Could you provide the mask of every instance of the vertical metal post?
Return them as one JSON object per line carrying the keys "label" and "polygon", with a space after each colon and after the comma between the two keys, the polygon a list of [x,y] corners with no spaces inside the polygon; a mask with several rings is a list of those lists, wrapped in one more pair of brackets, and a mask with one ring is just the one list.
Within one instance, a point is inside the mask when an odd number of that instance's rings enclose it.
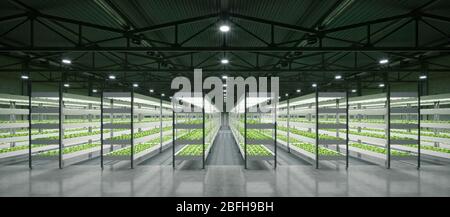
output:
{"label": "vertical metal post", "polygon": [[316,144],[316,157],[315,166],[317,170],[319,167],[319,96],[318,87],[316,87],[315,96],[315,111],[316,115],[315,117],[316,121],[315,126],[315,130],[316,138],[315,136]]}
{"label": "vertical metal post", "polygon": [[175,148],[176,142],[175,131],[176,133],[175,128],[176,127],[175,120],[175,109],[174,107],[175,105],[172,101],[172,110],[173,108],[172,113],[172,152],[173,150],[172,157],[172,164],[174,169],[175,167]]}
{"label": "vertical metal post", "polygon": [[64,132],[62,127],[63,123],[63,113],[62,115],[63,109],[63,86],[62,82],[60,82],[59,87],[59,127],[58,125],[59,129],[59,169],[62,169],[63,167],[63,144]]}
{"label": "vertical metal post", "polygon": [[203,133],[202,142],[203,147],[202,164],[202,169],[206,168],[205,167],[205,156],[206,158],[205,149],[205,100],[204,93],[202,90],[202,126],[203,130],[202,135]]}
{"label": "vertical metal post", "polygon": [[387,94],[386,92],[387,100],[387,105],[386,103],[387,111],[387,121],[386,119],[387,125],[387,133],[386,131],[387,139],[387,168],[390,169],[391,165],[391,137],[390,133],[391,129],[391,116],[390,118],[391,110],[390,101],[391,99],[390,84],[387,84]]}
{"label": "vertical metal post", "polygon": [[162,152],[163,138],[163,128],[162,109],[163,105],[162,107],[162,98],[160,95],[160,117],[159,115],[160,119],[159,117],[160,121],[160,153]]}
{"label": "vertical metal post", "polygon": [[244,160],[245,165],[244,166],[246,170],[247,168],[247,94],[245,90],[244,92]]}
{"label": "vertical metal post", "polygon": [[[276,104],[273,105],[274,113],[274,153],[275,151],[274,160],[274,169],[278,168],[277,167],[277,120],[277,109]],[[272,96],[272,104],[273,102],[274,97],[279,97],[277,96]],[[259,109],[259,106],[258,107]]]}
{"label": "vertical metal post", "polygon": [[417,169],[420,169],[421,163],[421,90],[421,82],[419,79],[418,86],[418,92],[417,99],[418,109],[417,113],[418,119],[417,118],[418,126],[417,128],[418,132],[418,138],[417,136],[418,144],[418,148],[417,165]]}
{"label": "vertical metal post", "polygon": [[130,110],[131,115],[130,119],[131,125],[131,159],[131,169],[135,168],[134,167],[134,87],[131,91],[131,103],[130,101],[131,108],[131,112]]}
{"label": "vertical metal post", "polygon": [[348,96],[349,98],[348,88],[346,91],[346,169],[348,169],[349,163],[349,103]]}
{"label": "vertical metal post", "polygon": [[32,86],[32,82],[33,81],[29,80],[27,86],[28,84],[28,95],[29,99],[28,122],[29,125],[28,128],[29,151],[28,153],[29,169],[32,169],[32,89],[31,91]]}
{"label": "vertical metal post", "polygon": [[287,145],[288,153],[290,153],[290,109],[289,105],[290,99],[289,101],[289,97],[288,95],[287,102],[287,119],[286,123],[287,129]]}
{"label": "vertical metal post", "polygon": [[103,149],[104,143],[104,124],[103,126],[104,118],[104,98],[104,90],[101,91],[100,112],[100,148],[100,152],[101,168],[103,171],[104,165],[104,156],[103,158],[104,153]]}

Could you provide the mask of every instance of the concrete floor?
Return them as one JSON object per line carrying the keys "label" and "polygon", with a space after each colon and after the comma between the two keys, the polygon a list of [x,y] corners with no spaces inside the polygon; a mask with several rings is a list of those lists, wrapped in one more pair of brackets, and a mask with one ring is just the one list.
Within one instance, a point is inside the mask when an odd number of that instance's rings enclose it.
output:
{"label": "concrete floor", "polygon": [[246,170],[241,166],[228,165],[224,166],[209,166],[204,170],[187,170],[179,169],[173,170],[171,166],[140,166],[132,170],[128,169],[105,168],[102,172],[98,166],[85,165],[68,167],[62,170],[37,167],[31,171],[23,166],[8,166],[0,167],[0,196],[450,196],[450,168],[441,166],[426,166],[419,170],[412,167],[395,168],[388,170],[378,166],[353,166],[347,171],[341,167],[332,168],[314,169],[310,166],[281,166],[274,170]]}
{"label": "concrete floor", "polygon": [[347,172],[342,162],[337,164],[328,162],[323,162],[320,169],[316,170],[307,162],[279,148],[277,169],[273,171],[273,162],[259,161],[249,161],[249,171],[243,168],[243,160],[228,128],[224,128],[220,131],[206,163],[206,169],[202,171],[200,162],[190,161],[177,163],[176,169],[172,170],[172,150],[169,149],[143,162],[133,170],[129,169],[129,163],[108,165],[101,171],[98,158],[67,167],[61,170],[57,169],[57,162],[34,161],[35,168],[30,171],[27,167],[27,162],[0,166],[0,196],[450,196],[450,165],[437,165],[425,164],[419,171],[412,165],[395,162],[392,169],[388,170],[381,166],[351,158],[350,167]]}

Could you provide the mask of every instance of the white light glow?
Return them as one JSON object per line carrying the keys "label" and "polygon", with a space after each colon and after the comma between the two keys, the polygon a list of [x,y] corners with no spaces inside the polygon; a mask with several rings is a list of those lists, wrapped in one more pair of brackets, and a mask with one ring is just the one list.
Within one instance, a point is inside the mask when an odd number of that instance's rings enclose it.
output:
{"label": "white light glow", "polygon": [[21,78],[21,79],[28,80],[29,78],[30,77],[26,75],[22,75]]}
{"label": "white light glow", "polygon": [[351,91],[352,93],[356,93],[358,91],[356,89],[352,89]]}
{"label": "white light glow", "polygon": [[389,60],[387,59],[381,59],[380,61],[379,59],[379,64],[388,64],[389,62]]}
{"label": "white light glow", "polygon": [[342,79],[342,76],[341,75],[337,75],[336,74],[335,79],[338,80]]}
{"label": "white light glow", "polygon": [[109,75],[109,79],[111,80],[115,80],[116,78],[116,76],[114,75]]}
{"label": "white light glow", "polygon": [[221,79],[227,79],[229,77],[225,75],[221,77],[223,78]]}
{"label": "white light glow", "polygon": [[420,78],[419,79],[423,80],[428,78],[427,77],[426,75],[422,75],[418,77]]}
{"label": "white light glow", "polygon": [[380,88],[385,87],[385,84],[380,84],[378,85]]}
{"label": "white light glow", "polygon": [[149,92],[152,93],[155,91],[152,89],[150,89]]}
{"label": "white light glow", "polygon": [[229,60],[227,59],[222,59],[221,62],[223,64],[228,64],[229,62]]}
{"label": "white light glow", "polygon": [[136,82],[135,84],[134,82],[133,87],[139,87],[139,86]]}
{"label": "white light glow", "polygon": [[63,59],[62,62],[62,63],[67,64],[71,64],[72,63],[71,60],[67,59]]}
{"label": "white light glow", "polygon": [[312,87],[317,87],[317,85],[318,84],[314,83],[313,82]]}
{"label": "white light glow", "polygon": [[92,91],[93,93],[97,93],[98,92],[97,89],[93,89]]}
{"label": "white light glow", "polygon": [[296,92],[299,93],[302,91],[299,89],[297,89]]}
{"label": "white light glow", "polygon": [[230,27],[227,25],[221,25],[219,28],[220,31],[223,32],[229,32],[230,31]]}
{"label": "white light glow", "polygon": [[66,83],[65,82],[64,87],[70,87],[70,84]]}

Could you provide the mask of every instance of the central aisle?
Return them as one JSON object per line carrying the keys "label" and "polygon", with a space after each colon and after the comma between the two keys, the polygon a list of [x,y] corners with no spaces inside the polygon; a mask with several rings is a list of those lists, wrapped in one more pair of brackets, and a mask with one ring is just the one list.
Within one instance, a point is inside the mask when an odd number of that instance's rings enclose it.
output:
{"label": "central aisle", "polygon": [[219,131],[213,147],[212,146],[211,152],[207,161],[206,165],[243,165],[244,161],[241,156],[238,148],[233,137],[233,134],[228,126],[223,126]]}

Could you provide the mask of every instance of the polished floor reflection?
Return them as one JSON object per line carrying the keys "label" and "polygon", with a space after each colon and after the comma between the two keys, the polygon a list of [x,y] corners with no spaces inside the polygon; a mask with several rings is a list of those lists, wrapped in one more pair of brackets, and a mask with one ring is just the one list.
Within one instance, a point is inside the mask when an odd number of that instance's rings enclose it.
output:
{"label": "polished floor reflection", "polygon": [[239,166],[210,166],[203,170],[174,170],[169,166],[140,166],[132,170],[128,169],[106,168],[102,171],[96,166],[89,166],[85,165],[68,167],[62,170],[56,169],[36,168],[31,171],[23,166],[8,166],[0,167],[0,196],[450,196],[450,168],[446,166],[427,166],[418,170],[412,167],[395,168],[388,170],[378,166],[353,166],[347,171],[342,168],[326,168],[317,170],[309,166],[281,166],[274,170],[267,169],[261,170],[246,170]]}

